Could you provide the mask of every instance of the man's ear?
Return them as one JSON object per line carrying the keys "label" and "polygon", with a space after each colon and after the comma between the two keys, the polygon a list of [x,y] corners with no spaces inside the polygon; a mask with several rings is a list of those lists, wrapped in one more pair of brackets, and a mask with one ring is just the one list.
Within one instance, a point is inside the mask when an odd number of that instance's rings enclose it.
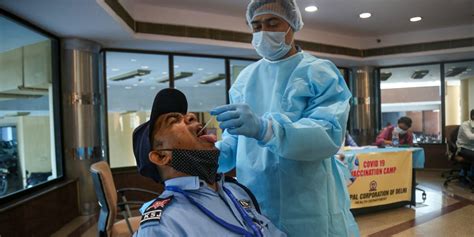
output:
{"label": "man's ear", "polygon": [[171,160],[171,152],[169,151],[151,151],[149,154],[149,161],[157,165],[161,166],[169,164]]}

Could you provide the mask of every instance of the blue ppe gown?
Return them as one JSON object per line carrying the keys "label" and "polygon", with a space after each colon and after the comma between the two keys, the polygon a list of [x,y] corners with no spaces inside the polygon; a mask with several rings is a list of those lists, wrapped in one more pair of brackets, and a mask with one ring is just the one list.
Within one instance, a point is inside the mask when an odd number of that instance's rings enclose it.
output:
{"label": "blue ppe gown", "polygon": [[270,121],[273,132],[270,138],[266,137],[265,141],[224,133],[221,141],[215,145],[222,151],[219,160],[219,171],[226,172],[236,167],[238,181],[247,186],[255,194],[263,213],[279,228],[290,236],[359,236],[358,227],[350,211],[350,200],[344,178],[340,176],[334,159],[330,159],[339,149],[345,132],[351,95],[338,69],[330,61],[319,59],[307,53],[300,52],[285,59],[273,62],[263,59],[248,66],[241,72],[229,93],[231,103],[247,103],[254,113]]}

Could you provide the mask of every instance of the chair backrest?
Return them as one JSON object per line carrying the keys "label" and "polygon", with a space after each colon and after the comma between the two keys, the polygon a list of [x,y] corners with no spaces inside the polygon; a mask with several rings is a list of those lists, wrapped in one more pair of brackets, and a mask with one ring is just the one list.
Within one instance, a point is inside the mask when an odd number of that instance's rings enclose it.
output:
{"label": "chair backrest", "polygon": [[115,185],[113,179],[111,170],[108,164],[104,161],[100,161],[91,165],[90,170],[92,174],[92,177],[96,194],[100,205],[101,206],[100,211],[98,224],[99,236],[109,236],[111,228],[115,222],[115,218],[117,214],[117,194]]}
{"label": "chair backrest", "polygon": [[447,148],[448,159],[450,160],[454,157],[451,157],[456,153],[457,147],[456,145],[457,137],[459,131],[460,125],[450,125],[445,127],[446,140]]}

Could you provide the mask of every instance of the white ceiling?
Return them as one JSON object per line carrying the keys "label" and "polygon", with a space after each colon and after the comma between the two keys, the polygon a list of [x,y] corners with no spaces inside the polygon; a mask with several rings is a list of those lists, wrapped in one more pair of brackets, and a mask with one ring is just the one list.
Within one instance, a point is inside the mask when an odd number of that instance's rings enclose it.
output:
{"label": "white ceiling", "polygon": [[[347,35],[352,35],[365,37],[414,31],[426,30],[453,26],[473,24],[474,0],[368,0],[298,0],[297,3],[302,13],[304,22],[306,27]],[[128,3],[125,5],[141,4],[167,7],[171,8],[192,10],[239,17],[244,17],[248,0],[173,0],[120,0]],[[304,11],[305,6],[315,5],[320,9],[312,14]],[[359,13],[368,12],[372,13],[372,17],[367,19],[359,19]],[[415,16],[420,16],[424,18],[421,22],[411,23],[409,19]]]}
{"label": "white ceiling", "polygon": [[[237,47],[227,44],[213,45],[196,42],[178,42],[173,39],[144,38],[133,34],[117,19],[112,16],[101,6],[96,2],[102,0],[0,0],[0,7],[22,18],[27,20],[59,37],[73,37],[89,39],[100,43],[103,47],[177,52],[259,58],[251,47]],[[330,31],[341,32],[346,35],[357,35],[386,33],[390,34],[408,30],[420,30],[459,24],[472,24],[473,0],[453,0],[449,1],[433,0],[349,0],[315,0],[320,10],[313,14],[302,12],[307,27],[326,29]],[[468,51],[442,52],[426,55],[428,53],[405,55],[401,61],[401,56],[395,55],[365,59],[329,54],[318,54],[318,56],[331,59],[340,66],[373,65],[388,65],[471,58],[468,54],[473,51]],[[133,4],[155,4],[166,7],[185,8],[197,11],[205,11],[243,18],[247,1],[239,0],[133,0]],[[401,15],[411,15],[413,11],[423,12],[424,21],[414,24],[408,23],[406,19],[392,19]],[[360,9],[372,9],[373,17],[363,21],[356,16],[352,16]],[[302,9],[310,0],[297,0]],[[331,44],[331,40],[320,43]],[[468,12],[469,19],[465,17]],[[7,45],[5,41],[0,43]]]}

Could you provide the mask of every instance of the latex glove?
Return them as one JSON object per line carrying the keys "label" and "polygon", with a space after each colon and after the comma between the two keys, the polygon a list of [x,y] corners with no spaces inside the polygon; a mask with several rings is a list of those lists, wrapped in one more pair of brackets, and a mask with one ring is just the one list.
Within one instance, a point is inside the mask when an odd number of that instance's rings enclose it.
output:
{"label": "latex glove", "polygon": [[258,116],[251,111],[250,107],[246,104],[233,104],[229,105],[225,105],[217,107],[210,111],[211,115],[215,115],[218,122],[220,122],[220,129],[227,129],[228,134],[237,135],[241,135],[259,140],[263,139],[266,133],[268,121]]}

